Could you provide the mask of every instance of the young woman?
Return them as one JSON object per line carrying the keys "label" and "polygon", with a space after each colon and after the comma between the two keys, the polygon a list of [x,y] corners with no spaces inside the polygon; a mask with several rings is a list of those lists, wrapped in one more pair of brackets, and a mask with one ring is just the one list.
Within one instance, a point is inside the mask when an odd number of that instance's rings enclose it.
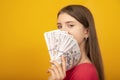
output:
{"label": "young woman", "polygon": [[65,65],[66,67],[65,61],[65,57],[63,56],[61,57],[62,61],[62,65],[60,65],[56,62],[55,61],[51,62],[52,66],[48,69],[48,71],[51,75],[50,74],[49,80],[104,80],[104,74],[102,61],[101,54],[99,47],[99,46],[96,33],[94,21],[93,17],[90,11],[85,7],[81,5],[68,5],[60,10],[57,17],[58,21],[57,23],[58,27],[58,29],[66,31],[70,32],[68,33],[74,36],[74,37],[77,41],[79,45],[81,52],[81,59],[78,65],[77,65],[73,68],[70,70],[66,71]]}

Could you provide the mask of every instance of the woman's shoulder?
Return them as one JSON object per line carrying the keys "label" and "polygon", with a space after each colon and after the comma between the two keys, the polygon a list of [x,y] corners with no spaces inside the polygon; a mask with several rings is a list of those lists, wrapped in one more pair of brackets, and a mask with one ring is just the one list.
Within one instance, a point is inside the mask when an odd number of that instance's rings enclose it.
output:
{"label": "woman's shoulder", "polygon": [[80,64],[75,67],[72,72],[71,79],[72,80],[98,80],[98,74],[96,69],[94,65],[90,63],[82,63],[84,64]]}
{"label": "woman's shoulder", "polygon": [[83,70],[88,72],[89,71],[96,71],[96,70],[95,66],[91,63],[83,63],[81,64],[80,64],[75,67],[74,68],[75,72],[76,70],[79,71],[83,71]]}

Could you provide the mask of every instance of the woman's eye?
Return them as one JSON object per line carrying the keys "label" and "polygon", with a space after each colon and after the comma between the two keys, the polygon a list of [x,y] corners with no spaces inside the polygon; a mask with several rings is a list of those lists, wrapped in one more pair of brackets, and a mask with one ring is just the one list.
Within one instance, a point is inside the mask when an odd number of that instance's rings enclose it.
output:
{"label": "woman's eye", "polygon": [[58,29],[61,29],[63,27],[58,25],[58,27],[57,25]]}
{"label": "woman's eye", "polygon": [[68,25],[68,27],[74,27],[74,25],[70,24],[72,25]]}

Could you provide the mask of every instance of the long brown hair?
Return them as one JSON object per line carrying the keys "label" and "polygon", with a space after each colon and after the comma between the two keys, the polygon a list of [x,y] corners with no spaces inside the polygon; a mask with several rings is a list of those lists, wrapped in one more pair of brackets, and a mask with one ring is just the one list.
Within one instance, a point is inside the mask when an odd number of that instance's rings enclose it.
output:
{"label": "long brown hair", "polygon": [[89,34],[89,36],[86,41],[85,46],[85,50],[87,54],[87,55],[91,61],[95,66],[97,70],[99,76],[99,80],[104,80],[104,73],[102,59],[100,50],[97,37],[96,32],[94,21],[92,14],[89,9],[81,5],[69,5],[61,9],[58,13],[57,17],[62,13],[66,13],[73,17],[82,24],[83,24],[85,28],[88,28]]}

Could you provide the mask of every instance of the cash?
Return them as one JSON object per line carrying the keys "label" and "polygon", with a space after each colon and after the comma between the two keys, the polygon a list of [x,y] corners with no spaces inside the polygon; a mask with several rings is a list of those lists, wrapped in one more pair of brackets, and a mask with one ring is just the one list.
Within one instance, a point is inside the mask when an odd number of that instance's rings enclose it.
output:
{"label": "cash", "polygon": [[72,68],[78,64],[81,56],[80,49],[76,39],[66,31],[62,31],[58,29],[56,30],[54,30],[46,32],[44,34],[45,39],[49,53],[51,61],[52,61],[54,60],[60,64],[61,64],[61,55],[64,55],[66,58],[66,70],[68,70]]}

